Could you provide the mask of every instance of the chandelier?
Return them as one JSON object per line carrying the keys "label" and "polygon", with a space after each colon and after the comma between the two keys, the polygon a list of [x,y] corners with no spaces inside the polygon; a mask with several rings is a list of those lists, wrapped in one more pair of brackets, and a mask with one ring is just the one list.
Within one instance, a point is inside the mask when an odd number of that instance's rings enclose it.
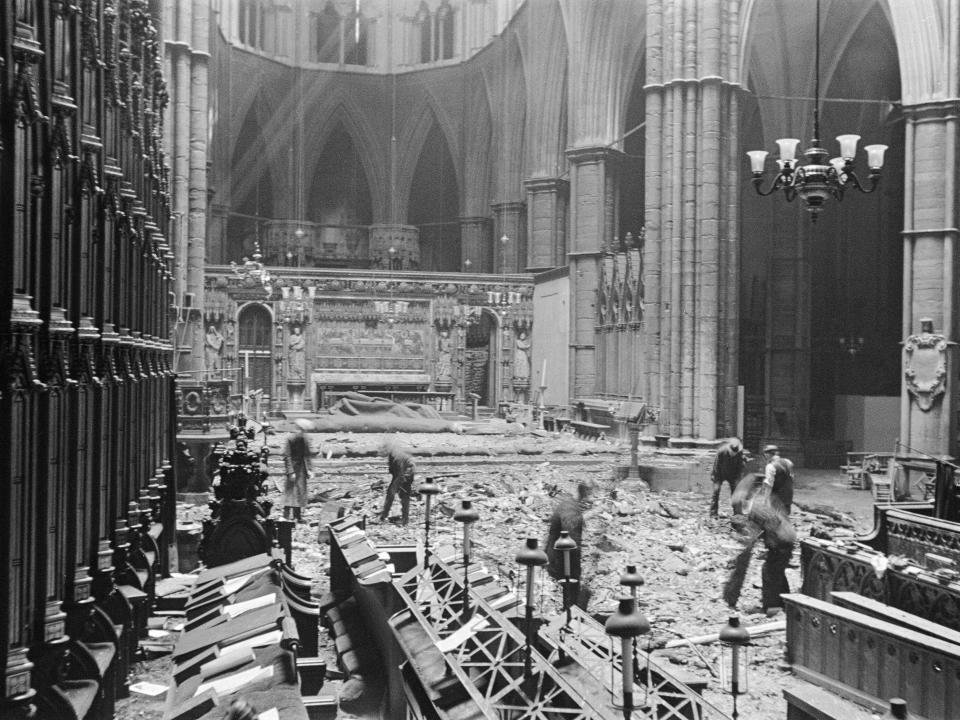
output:
{"label": "chandelier", "polygon": [[841,201],[846,190],[853,187],[864,193],[872,193],[876,188],[880,179],[886,145],[876,144],[865,146],[869,174],[866,182],[861,181],[854,169],[854,160],[860,136],[852,134],[840,135],[836,138],[840,146],[839,156],[828,159],[830,154],[820,143],[819,109],[820,99],[820,0],[816,0],[815,89],[813,124],[814,135],[809,148],[804,151],[807,162],[803,165],[796,156],[799,139],[783,138],[776,141],[779,148],[779,171],[767,189],[762,189],[765,162],[768,152],[763,150],[755,150],[747,152],[751,165],[753,184],[759,196],[767,196],[782,188],[787,201],[792,201],[799,195],[814,222],[826,200],[831,197]]}

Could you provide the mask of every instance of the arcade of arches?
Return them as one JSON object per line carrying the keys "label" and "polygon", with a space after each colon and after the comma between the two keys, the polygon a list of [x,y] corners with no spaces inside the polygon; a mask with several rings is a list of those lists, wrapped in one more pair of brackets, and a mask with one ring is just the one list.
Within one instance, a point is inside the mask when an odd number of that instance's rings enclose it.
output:
{"label": "arcade of arches", "polygon": [[[502,377],[483,384],[483,403],[544,398],[549,405],[608,407],[640,399],[661,409],[658,433],[708,440],[742,432],[749,446],[775,440],[801,462],[834,464],[838,449],[851,443],[903,441],[932,452],[952,448],[950,420],[901,409],[901,343],[926,315],[949,337],[952,295],[935,289],[949,278],[913,278],[948,254],[955,225],[950,209],[920,222],[929,198],[944,195],[955,173],[952,157],[933,165],[927,145],[955,131],[949,73],[934,84],[915,59],[899,64],[928,37],[919,16],[874,0],[824,3],[821,33],[821,122],[826,146],[845,131],[890,146],[879,190],[830,204],[815,222],[796,204],[753,194],[743,152],[782,137],[812,137],[814,12],[803,4],[711,2],[684,10],[673,3],[569,3],[541,0],[500,6],[498,34],[478,43],[472,15],[454,21],[452,56],[426,61],[415,52],[416,38],[383,33],[398,23],[411,33],[406,4],[364,4],[366,62],[361,73],[349,63],[316,62],[309,37],[293,34],[293,46],[272,53],[244,42],[241,19],[224,7],[216,17],[211,51],[206,293],[208,321],[235,322],[242,279],[226,268],[259,247],[277,282],[268,305],[277,327],[274,374],[263,390],[282,406],[292,396],[284,384],[286,342],[291,332],[286,294],[307,297],[306,364],[301,408],[317,407],[319,387],[448,389],[461,407],[477,372]],[[385,336],[367,317],[377,299],[412,303],[402,328],[415,334],[422,355],[393,374],[377,359],[321,362],[320,344],[330,331]],[[502,291],[522,297],[521,322],[502,321],[507,333],[484,333],[483,362],[477,361],[477,331],[453,320],[454,361],[449,380],[435,375],[443,331],[437,296],[474,316]],[[532,312],[532,378],[514,388],[510,358]],[[466,13],[466,6],[439,4],[437,12]],[[923,262],[908,251],[905,268],[903,245],[922,247]],[[889,421],[864,429],[877,412]]]}

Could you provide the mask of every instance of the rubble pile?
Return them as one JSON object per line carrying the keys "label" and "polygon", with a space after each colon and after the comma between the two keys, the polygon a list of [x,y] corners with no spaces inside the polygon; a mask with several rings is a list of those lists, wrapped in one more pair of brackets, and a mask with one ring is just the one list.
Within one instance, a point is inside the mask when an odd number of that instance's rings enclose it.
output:
{"label": "rubble pile", "polygon": [[[545,543],[550,515],[562,496],[577,496],[577,484],[584,483],[592,490],[584,514],[583,580],[592,592],[587,611],[601,616],[613,611],[623,590],[618,580],[628,564],[634,564],[646,583],[636,590],[641,609],[653,628],[641,641],[663,658],[710,679],[705,697],[721,708],[729,708],[729,698],[713,688],[719,688],[719,646],[685,641],[717,633],[731,613],[720,596],[728,568],[740,545],[730,525],[726,495],[722,496],[720,520],[708,519],[709,497],[695,493],[646,491],[643,482],[618,480],[617,468],[629,461],[629,447],[611,440],[589,441],[562,434],[536,432],[513,436],[436,434],[377,435],[373,434],[309,435],[312,448],[316,451],[309,487],[311,500],[294,532],[294,565],[298,573],[316,578],[315,596],[327,593],[325,525],[342,513],[366,516],[368,536],[379,545],[423,541],[424,503],[414,497],[408,525],[402,526],[397,516],[384,523],[377,522],[389,476],[383,450],[387,439],[401,440],[416,458],[417,481],[434,476],[443,490],[433,501],[431,544],[445,544],[460,548],[463,527],[452,518],[461,500],[470,499],[480,516],[472,531],[473,559],[520,593],[523,574],[514,557],[528,536]],[[793,681],[783,657],[784,632],[774,630],[756,639],[752,649],[750,694],[740,699],[741,716],[758,719],[785,717],[782,690]],[[870,518],[852,518],[827,506],[799,504],[792,517],[800,538],[811,534],[837,537],[865,531]],[[747,626],[777,625],[759,612],[762,545],[758,543],[738,611]],[[538,614],[557,615],[562,611],[560,586],[540,570],[537,581]],[[276,500],[283,481],[282,449],[283,433],[270,437],[271,454],[268,499]],[[792,589],[799,589],[798,554],[787,573]]]}

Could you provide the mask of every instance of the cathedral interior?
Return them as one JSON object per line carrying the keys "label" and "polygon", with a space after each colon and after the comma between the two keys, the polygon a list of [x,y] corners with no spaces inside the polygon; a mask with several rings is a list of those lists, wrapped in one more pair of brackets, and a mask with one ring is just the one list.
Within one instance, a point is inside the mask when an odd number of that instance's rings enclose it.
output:
{"label": "cathedral interior", "polygon": [[[173,568],[178,494],[209,489],[200,467],[240,414],[265,424],[320,417],[357,396],[427,406],[445,419],[530,418],[540,428],[575,427],[638,447],[709,454],[731,436],[753,453],[773,444],[800,469],[837,469],[859,452],[921,458],[938,478],[960,450],[956,340],[960,75],[960,0],[9,0],[0,9],[0,501],[0,656],[6,660],[2,718],[112,718],[161,582]],[[925,529],[926,555],[960,559],[944,501],[930,511],[940,524]],[[946,708],[960,703],[957,627],[950,626],[949,664]],[[442,702],[428,712],[409,703],[406,717],[448,717]],[[193,449],[197,465],[183,468],[184,447]],[[795,708],[789,718],[828,718]],[[957,716],[926,708],[927,720]],[[284,542],[282,521],[267,528]]]}

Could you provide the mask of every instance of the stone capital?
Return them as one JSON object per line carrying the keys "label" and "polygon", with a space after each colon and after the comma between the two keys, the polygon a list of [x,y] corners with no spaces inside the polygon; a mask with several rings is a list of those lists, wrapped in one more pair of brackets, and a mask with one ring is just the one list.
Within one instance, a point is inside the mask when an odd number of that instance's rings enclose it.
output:
{"label": "stone capital", "polygon": [[519,213],[524,209],[526,204],[522,201],[506,201],[508,202],[492,203],[490,207],[496,213],[512,213],[510,212]]}
{"label": "stone capital", "polygon": [[557,193],[569,191],[569,181],[561,178],[549,178],[543,177],[541,178],[532,178],[524,181],[524,186],[529,193]]}
{"label": "stone capital", "polygon": [[566,155],[569,161],[576,165],[605,163],[611,161],[618,161],[624,158],[624,153],[611,147],[603,146],[588,146],[566,149]]}
{"label": "stone capital", "polygon": [[907,121],[915,124],[929,122],[940,122],[952,119],[957,119],[960,114],[960,97],[926,102],[902,106],[902,111]]}

